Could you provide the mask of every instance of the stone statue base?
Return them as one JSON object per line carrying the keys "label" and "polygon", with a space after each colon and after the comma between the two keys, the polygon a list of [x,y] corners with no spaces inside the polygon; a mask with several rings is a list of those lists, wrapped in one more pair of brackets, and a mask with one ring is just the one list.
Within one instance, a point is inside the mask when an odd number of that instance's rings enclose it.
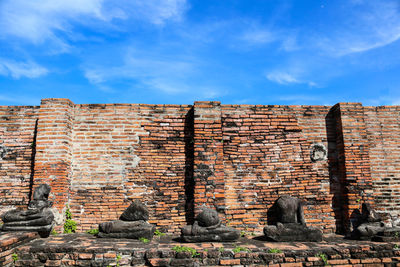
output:
{"label": "stone statue base", "polygon": [[128,221],[116,220],[114,221],[105,222],[99,224],[99,230],[98,237],[103,238],[123,238],[134,239],[145,238],[150,240],[153,238],[156,227],[143,220],[133,221]]}
{"label": "stone statue base", "polygon": [[269,225],[264,228],[264,234],[267,239],[278,242],[289,242],[293,241],[314,242],[318,242],[322,241],[322,231],[318,229],[312,227],[308,227],[304,225],[296,223],[287,223],[283,224],[278,222],[277,225]]}
{"label": "stone statue base", "polygon": [[233,228],[224,226],[212,227],[202,227],[195,223],[194,225],[189,225],[181,229],[181,237],[183,241],[188,242],[216,242],[233,241],[237,240],[240,236],[240,232]]}
{"label": "stone statue base", "polygon": [[45,208],[41,209],[30,209],[25,211],[17,210],[11,210],[5,213],[2,219],[5,222],[1,228],[2,231],[23,231],[38,232],[41,237],[48,237],[51,231],[54,226],[54,216],[52,212],[49,208]]}
{"label": "stone statue base", "polygon": [[372,241],[385,242],[399,242],[400,240],[400,227],[394,227],[390,228],[387,228],[383,231],[379,232],[371,238]]}
{"label": "stone statue base", "polygon": [[363,223],[356,228],[351,234],[350,238],[357,240],[368,240],[388,242],[393,241],[398,241],[400,238],[400,227],[391,227],[385,226],[385,224],[381,222],[369,222]]}
{"label": "stone statue base", "polygon": [[37,233],[41,236],[39,237],[45,238],[49,237],[50,234],[54,226],[54,223],[50,224],[52,225],[38,226],[13,226],[3,225],[3,226],[1,230],[4,231],[12,231],[31,232],[39,232]]}

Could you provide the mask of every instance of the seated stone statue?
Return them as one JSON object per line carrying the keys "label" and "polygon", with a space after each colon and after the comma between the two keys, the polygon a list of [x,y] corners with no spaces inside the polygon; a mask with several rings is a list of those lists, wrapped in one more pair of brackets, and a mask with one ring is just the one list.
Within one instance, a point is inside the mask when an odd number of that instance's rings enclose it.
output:
{"label": "seated stone statue", "polygon": [[1,229],[3,231],[32,231],[37,232],[43,237],[48,237],[54,225],[54,216],[51,210],[52,202],[47,199],[51,190],[50,186],[46,184],[42,184],[36,188],[33,195],[33,199],[29,203],[26,211],[14,209],[7,212],[1,217],[4,223]]}
{"label": "seated stone statue", "polygon": [[321,230],[314,228],[306,226],[302,205],[299,199],[297,198],[286,195],[279,197],[275,204],[276,210],[277,221],[276,225],[268,225],[264,227],[264,233],[267,239],[274,241],[280,242],[285,241],[306,241],[317,242],[322,240],[322,234]]}
{"label": "seated stone statue", "polygon": [[135,200],[122,214],[119,220],[112,221],[101,223],[99,225],[99,232],[98,237],[109,238],[121,238],[138,239],[142,237],[150,240],[153,236],[156,228],[155,226],[147,222],[149,216],[147,208],[138,200]]}
{"label": "seated stone statue", "polygon": [[362,203],[362,212],[358,222],[356,224],[356,228],[351,232],[350,239],[365,240],[388,241],[395,241],[399,239],[400,231],[400,227],[395,225],[388,225],[382,222],[381,218],[371,206],[369,203]]}
{"label": "seated stone statue", "polygon": [[237,240],[240,236],[239,231],[227,226],[222,225],[217,212],[208,208],[204,208],[197,216],[193,225],[189,225],[181,229],[181,238],[186,242],[196,242],[219,241],[233,241]]}

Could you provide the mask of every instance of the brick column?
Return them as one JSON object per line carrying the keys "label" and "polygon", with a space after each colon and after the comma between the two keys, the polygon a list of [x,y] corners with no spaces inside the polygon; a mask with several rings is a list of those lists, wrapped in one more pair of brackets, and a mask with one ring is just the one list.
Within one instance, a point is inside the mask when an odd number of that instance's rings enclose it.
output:
{"label": "brick column", "polygon": [[224,196],[224,181],[223,158],[222,128],[221,119],[221,111],[220,102],[194,102],[194,181],[195,185],[194,192],[194,205],[195,215],[203,205],[207,206],[214,209],[225,215]]}
{"label": "brick column", "polygon": [[343,204],[342,209],[343,211],[344,227],[347,232],[351,229],[350,221],[353,213],[357,208],[361,211],[361,204],[364,202],[371,202],[373,199],[373,194],[368,142],[363,107],[361,103],[339,103],[332,108],[336,121],[337,145],[339,169],[340,181],[342,186]]}
{"label": "brick column", "polygon": [[69,99],[43,99],[40,107],[37,131],[36,149],[33,188],[45,182],[50,185],[52,189],[51,193],[55,196],[54,203],[54,207],[61,211],[65,206],[68,200],[68,196],[70,185],[71,157],[73,113],[74,105]]}

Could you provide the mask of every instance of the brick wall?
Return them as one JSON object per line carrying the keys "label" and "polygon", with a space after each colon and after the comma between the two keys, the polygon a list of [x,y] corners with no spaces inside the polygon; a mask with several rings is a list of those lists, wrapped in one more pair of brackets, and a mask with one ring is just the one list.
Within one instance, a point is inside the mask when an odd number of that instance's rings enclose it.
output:
{"label": "brick wall", "polygon": [[[329,174],[326,161],[313,163],[310,158],[310,148],[313,142],[326,142],[327,138],[324,126],[325,117],[314,110],[307,111],[306,107],[224,105],[222,118],[223,122],[223,138],[226,206],[227,219],[232,226],[249,230],[260,230],[260,225],[264,225],[275,218],[271,217],[271,208],[274,202],[280,195],[287,194],[298,197],[305,203],[305,215],[307,223],[321,228],[328,232],[333,231],[335,221],[331,203],[332,196],[329,190]],[[318,130],[312,131],[313,126]]]}
{"label": "brick wall", "polygon": [[224,215],[225,207],[224,203],[225,197],[224,167],[223,154],[223,138],[221,116],[221,106],[219,102],[195,102],[194,109],[194,182],[195,186],[194,191],[194,205],[196,214],[202,206],[207,206],[217,210],[220,214]]}
{"label": "brick wall", "polygon": [[39,107],[23,106],[0,106],[0,214],[11,208],[22,207],[28,203],[30,195],[30,186],[32,170],[32,159],[34,155],[35,133],[36,122],[38,117]]}
{"label": "brick wall", "polygon": [[[218,102],[196,102],[192,105],[97,104],[93,105],[77,105],[66,99],[44,99],[39,107],[0,107],[0,180],[0,214],[10,208],[25,206],[34,187],[45,182],[52,186],[52,199],[61,214],[68,204],[81,232],[95,227],[101,222],[116,219],[133,199],[140,199],[149,207],[150,222],[170,232],[178,233],[180,226],[190,223],[203,205],[216,208],[224,222],[242,230],[261,231],[263,226],[274,221],[271,211],[273,202],[283,193],[299,197],[305,203],[306,222],[327,232],[349,230],[352,217],[363,201],[372,202],[380,212],[396,215],[400,205],[399,115],[400,107],[364,107],[358,103],[341,103],[334,106],[296,106],[222,105]],[[327,150],[327,159],[312,161],[310,155],[314,144],[322,144]]]}
{"label": "brick wall", "polygon": [[96,227],[99,222],[117,219],[132,200],[139,199],[147,205],[150,213],[150,222],[170,231],[178,231],[178,227],[186,224],[185,213],[186,196],[185,191],[185,171],[186,167],[185,152],[185,128],[186,116],[189,111],[190,106],[164,105],[148,105],[112,104],[110,105],[75,105],[74,114],[74,124],[72,134],[72,172],[69,204],[76,220],[80,221],[79,230],[85,230]]}
{"label": "brick wall", "polygon": [[38,119],[36,146],[36,151],[34,167],[34,175],[33,186],[34,188],[42,183],[46,183],[50,185],[52,190],[51,199],[58,210],[63,210],[69,198],[69,191],[71,175],[71,162],[72,132],[74,105],[69,99],[44,99],[41,104]]}
{"label": "brick wall", "polygon": [[390,219],[390,213],[394,218],[400,215],[400,126],[400,106],[383,106],[381,107],[364,107],[366,129],[369,143],[369,154],[371,161],[371,173],[373,181],[374,203],[376,208],[388,219]]}

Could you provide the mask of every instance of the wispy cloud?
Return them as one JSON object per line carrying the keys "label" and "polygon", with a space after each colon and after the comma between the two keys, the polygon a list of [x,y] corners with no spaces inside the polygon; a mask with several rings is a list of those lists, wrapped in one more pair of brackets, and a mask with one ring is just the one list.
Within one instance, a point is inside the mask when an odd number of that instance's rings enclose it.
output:
{"label": "wispy cloud", "polygon": [[131,53],[125,56],[124,63],[112,67],[100,66],[84,67],[84,75],[92,84],[99,85],[105,84],[108,82],[123,79],[132,80],[143,84],[151,88],[159,90],[169,94],[175,94],[189,90],[189,88],[183,84],[171,83],[171,79],[185,81],[187,76],[194,70],[194,64],[189,61],[166,58],[153,58],[147,55],[139,56],[139,53]]}
{"label": "wispy cloud", "polygon": [[278,43],[281,49],[285,51],[294,51],[299,49],[299,45],[297,42],[297,34],[296,30],[281,28],[283,27],[272,26],[268,24],[263,24],[253,20],[246,20],[241,26],[245,26],[244,29],[240,29],[239,40],[249,45],[256,46],[264,46],[273,43]]}
{"label": "wispy cloud", "polygon": [[151,55],[138,51],[132,52],[127,52],[123,62],[112,67],[108,66],[100,66],[95,64],[83,67],[84,74],[88,81],[96,86],[103,91],[113,92],[112,88],[112,84],[122,80],[128,80],[132,84],[136,84],[136,87],[143,88],[168,95],[187,95],[195,96],[199,99],[213,99],[226,93],[219,88],[211,85],[206,82],[193,82],[198,74],[201,63],[192,58],[180,58],[175,55],[172,57],[162,56],[158,54]]}
{"label": "wispy cloud", "polygon": [[8,60],[0,58],[0,75],[6,76],[10,76],[15,79],[18,79],[22,77],[33,78],[35,78],[46,75],[49,71],[47,69],[39,65],[34,62],[29,61],[27,62],[17,62],[12,60]]}
{"label": "wispy cloud", "polygon": [[314,82],[310,81],[305,81],[301,80],[294,75],[289,73],[290,72],[278,71],[273,71],[266,74],[266,78],[271,81],[276,83],[284,85],[297,84],[306,84],[312,87],[317,85]]}
{"label": "wispy cloud", "polygon": [[[0,3],[0,38],[7,38],[11,36],[26,40],[35,44],[41,44],[49,41],[53,46],[58,46],[59,52],[66,52],[69,48],[68,39],[74,37],[74,24],[77,23],[95,27],[100,29],[109,28],[113,19],[128,20],[139,20],[158,25],[162,25],[169,20],[180,20],[186,8],[186,0],[148,0],[144,1],[136,0],[131,1],[125,0],[120,1],[102,0],[61,0],[57,1],[49,0],[34,1],[22,0],[5,0]],[[91,22],[96,20],[96,24]]]}
{"label": "wispy cloud", "polygon": [[[129,1],[125,0],[120,6],[120,10],[126,10],[127,7],[129,9],[125,12],[126,16],[134,16],[134,18],[147,20],[154,24],[163,25],[166,21],[171,20],[177,21],[181,20],[185,10],[187,9],[187,5],[186,0],[166,0],[134,1]],[[115,4],[115,1],[110,1],[114,4]]]}
{"label": "wispy cloud", "polygon": [[359,53],[386,46],[400,40],[400,2],[396,0],[380,1],[372,0],[370,1],[354,1],[349,3],[344,7],[352,11],[350,15],[345,17],[344,21],[336,25],[336,29],[327,33],[323,33],[309,41],[316,43],[318,48],[328,52],[332,55],[338,56],[342,56],[355,53]]}
{"label": "wispy cloud", "polygon": [[265,30],[257,29],[259,30],[251,30],[244,32],[242,36],[241,35],[241,39],[247,42],[254,44],[266,44],[275,41],[277,37],[275,34],[268,30],[263,29]]}

